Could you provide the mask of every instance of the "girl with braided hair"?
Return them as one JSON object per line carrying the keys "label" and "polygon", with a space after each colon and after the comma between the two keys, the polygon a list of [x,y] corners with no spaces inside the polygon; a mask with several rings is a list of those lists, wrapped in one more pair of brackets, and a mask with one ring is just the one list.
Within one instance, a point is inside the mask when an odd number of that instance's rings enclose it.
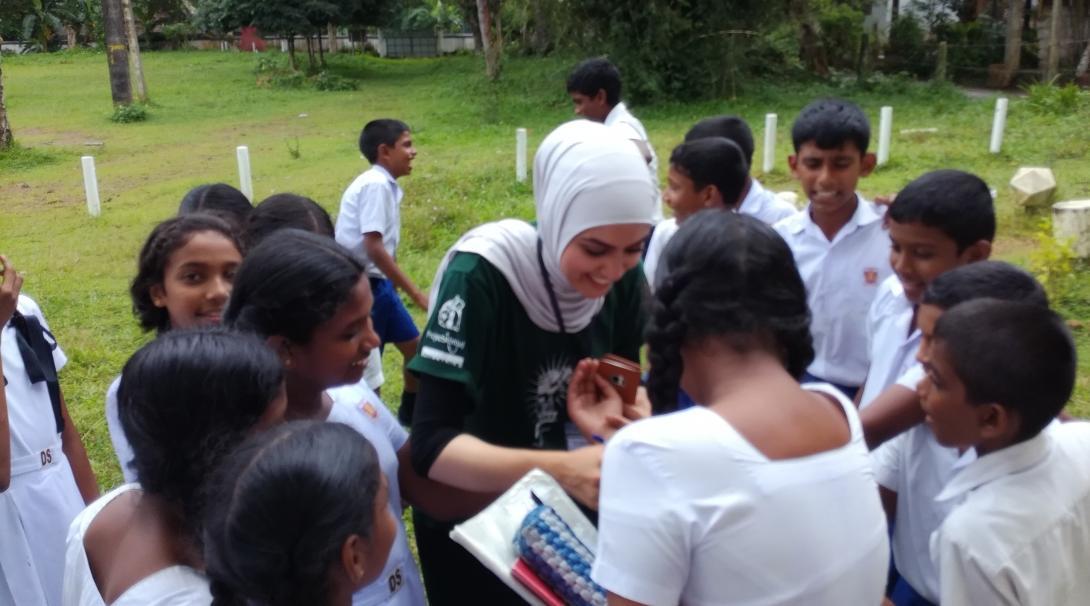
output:
{"label": "girl with braided hair", "polygon": [[[813,357],[805,290],[787,245],[771,228],[748,216],[709,209],[695,215],[681,227],[664,252],[668,272],[655,293],[648,339],[651,367],[648,391],[655,405],[675,403],[679,386],[704,405],[636,422],[618,431],[607,444],[602,471],[598,551],[592,577],[610,592],[609,605],[652,604],[879,604],[889,566],[886,527],[855,408],[834,388],[825,384],[800,385],[797,381]],[[600,405],[621,407],[619,400]]]}

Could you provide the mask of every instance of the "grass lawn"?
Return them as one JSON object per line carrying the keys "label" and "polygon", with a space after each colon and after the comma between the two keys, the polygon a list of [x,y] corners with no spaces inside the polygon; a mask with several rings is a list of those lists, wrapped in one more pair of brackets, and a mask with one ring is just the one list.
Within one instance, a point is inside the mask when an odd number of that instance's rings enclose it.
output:
{"label": "grass lawn", "polygon": [[[130,354],[145,340],[131,314],[127,290],[140,244],[155,223],[173,214],[184,192],[197,184],[219,181],[237,184],[234,147],[245,143],[250,149],[257,198],[288,191],[309,195],[335,214],[342,190],[366,165],[356,146],[359,129],[370,118],[394,116],[411,124],[419,153],[414,174],[405,181],[401,261],[418,284],[428,285],[443,251],[469,226],[506,216],[532,217],[531,187],[514,182],[514,128],[528,127],[531,152],[552,127],[572,116],[562,83],[573,59],[510,59],[498,86],[487,83],[478,57],[394,61],[342,55],[331,59],[331,72],[360,81],[359,91],[276,90],[255,86],[254,57],[233,52],[145,53],[144,62],[152,103],[148,122],[124,125],[112,123],[105,55],[85,53],[3,58],[9,117],[21,149],[0,157],[0,247],[26,275],[25,292],[38,299],[70,359],[61,382],[101,483],[110,487],[120,480],[103,416],[104,391]],[[844,95],[860,103],[876,123],[880,105],[894,106],[893,161],[860,183],[865,195],[893,192],[926,170],[949,167],[980,173],[998,193],[1000,228],[997,257],[1027,264],[1037,247],[1038,219],[1014,209],[1006,183],[1019,165],[1051,166],[1060,184],[1059,199],[1090,198],[1090,165],[1086,135],[1090,103],[1064,116],[1035,115],[1024,100],[1012,100],[1003,154],[987,154],[993,100],[971,100],[952,89],[888,81],[869,90],[802,83],[741,83],[738,99],[632,108],[647,127],[665,173],[669,153],[692,123],[703,116],[727,112],[743,115],[757,131],[759,159],[764,113],[779,113],[778,166],[760,179],[777,190],[795,188],[786,167],[790,122],[805,103],[818,96]],[[1090,335],[1090,271],[1079,265],[1058,290],[1060,307],[1075,324],[1083,361],[1073,411],[1090,416]],[[79,155],[95,155],[102,196],[103,216],[93,220],[85,212]],[[400,391],[400,355],[391,347],[385,356],[386,394],[395,405]],[[900,134],[902,129],[938,128],[934,133]]]}

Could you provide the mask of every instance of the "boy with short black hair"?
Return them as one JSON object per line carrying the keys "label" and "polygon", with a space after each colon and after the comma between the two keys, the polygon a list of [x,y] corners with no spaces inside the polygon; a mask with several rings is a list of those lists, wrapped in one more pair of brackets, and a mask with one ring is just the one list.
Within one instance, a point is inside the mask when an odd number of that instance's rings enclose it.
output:
{"label": "boy with short black hair", "polygon": [[[403,192],[396,180],[410,174],[416,153],[409,128],[404,122],[392,119],[379,119],[368,122],[362,130],[359,139],[359,149],[372,166],[353,181],[343,194],[335,227],[335,239],[339,244],[364,256],[373,297],[372,320],[383,347],[388,342],[394,343],[406,361],[414,357],[419,341],[419,332],[394,287],[405,291],[416,305],[427,312],[428,298],[398,265],[396,257],[400,236],[400,208]],[[399,416],[403,424],[410,423],[416,390],[416,379],[406,370],[403,375],[405,384]]]}
{"label": "boy with short black hair", "polygon": [[[869,369],[859,402],[861,409],[867,408],[880,393],[903,377],[912,369],[919,343],[919,332],[915,322],[915,309],[929,283],[943,273],[956,267],[989,258],[996,230],[994,207],[990,192],[985,182],[975,175],[958,170],[939,170],[925,174],[908,184],[890,205],[887,214],[890,245],[889,262],[895,274],[882,284],[867,317],[867,332],[869,339]],[[914,386],[919,374],[912,373],[915,378],[909,384]]]}
{"label": "boy with short black hair", "polygon": [[754,147],[753,134],[748,124],[741,117],[729,115],[707,117],[696,123],[685,135],[685,142],[712,137],[723,137],[736,143],[742,150],[747,168],[746,181],[739,202],[732,208],[737,212],[750,215],[770,225],[795,214],[798,210],[790,203],[764,188],[759,181],[751,176]]}
{"label": "boy with short black hair", "polygon": [[[930,538],[950,510],[950,504],[935,500],[943,488],[957,474],[958,450],[940,445],[928,425],[918,422],[915,426],[885,443],[872,453],[872,462],[891,524],[894,529],[891,543],[899,578],[892,589],[891,600],[897,606],[914,606],[938,602],[940,580],[930,549]],[[936,324],[946,310],[970,300],[985,298],[1013,301],[1047,308],[1047,297],[1042,286],[1025,271],[1003,262],[982,261],[958,267],[942,274],[929,284],[921,298],[915,314],[920,336],[917,359],[925,362],[929,357]],[[919,411],[919,421],[925,419],[917,396],[914,392],[911,404]]]}
{"label": "boy with short black hair", "polygon": [[928,423],[940,444],[967,452],[963,466],[938,496],[939,501],[956,505],[931,539],[931,554],[940,573],[941,604],[1049,605],[1077,603],[1090,593],[1090,576],[1084,573],[1090,546],[1090,423],[1078,422],[1051,425],[1072,394],[1076,373],[1076,348],[1062,318],[1041,305],[985,299],[960,304],[938,319],[929,355],[923,360],[928,373],[918,388]]}
{"label": "boy with short black hair", "polygon": [[[585,60],[577,65],[568,76],[566,88],[574,106],[574,113],[589,120],[602,123],[617,130],[637,146],[648,165],[649,177],[655,188],[655,197],[658,198],[658,164],[657,157],[642,123],[630,113],[621,99],[622,82],[620,72],[616,66],[602,56]],[[656,224],[663,219],[661,204],[656,204],[653,219]]]}
{"label": "boy with short black hair", "polygon": [[805,284],[812,317],[811,329],[816,357],[802,380],[831,383],[852,398],[865,379],[867,364],[867,336],[862,322],[881,282],[892,273],[889,263],[889,238],[882,226],[882,210],[856,193],[858,179],[869,174],[876,163],[875,155],[867,152],[870,134],[869,123],[859,106],[845,100],[827,99],[813,102],[804,108],[793,125],[792,136],[795,154],[788,156],[792,173],[800,182],[809,200],[805,209],[776,223],[774,227],[792,249],[799,272]]}

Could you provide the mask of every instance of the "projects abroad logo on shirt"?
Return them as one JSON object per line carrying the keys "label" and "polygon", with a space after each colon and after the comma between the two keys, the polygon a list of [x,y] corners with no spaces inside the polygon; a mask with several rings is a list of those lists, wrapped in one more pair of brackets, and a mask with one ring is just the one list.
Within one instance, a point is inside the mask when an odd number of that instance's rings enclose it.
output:
{"label": "projects abroad logo on shirt", "polygon": [[458,294],[453,297],[444,302],[440,308],[437,317],[437,323],[441,327],[454,332],[460,331],[461,327],[463,313],[466,303]]}
{"label": "projects abroad logo on shirt", "polygon": [[426,331],[424,337],[425,343],[421,346],[420,355],[424,358],[459,368],[464,367],[464,358],[462,354],[466,344],[465,340],[450,334],[460,332],[465,302],[459,295],[456,295],[442,304],[436,318],[437,327],[451,332],[443,332],[435,329]]}

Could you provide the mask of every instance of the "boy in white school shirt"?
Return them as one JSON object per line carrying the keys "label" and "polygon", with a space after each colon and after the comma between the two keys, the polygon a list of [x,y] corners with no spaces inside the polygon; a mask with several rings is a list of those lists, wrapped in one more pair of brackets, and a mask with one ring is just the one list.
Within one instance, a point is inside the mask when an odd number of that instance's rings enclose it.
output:
{"label": "boy in white school shirt", "polygon": [[[658,163],[657,157],[642,123],[631,113],[620,99],[622,86],[621,75],[617,67],[605,58],[590,58],[578,64],[569,75],[566,84],[567,91],[573,103],[575,113],[590,120],[602,123],[618,131],[637,146],[648,165],[649,177],[654,187],[654,195],[657,202],[659,194]],[[664,219],[662,203],[655,203],[653,221],[657,224]]]}
{"label": "boy in white school shirt", "polygon": [[[358,176],[344,192],[335,225],[335,239],[339,244],[362,255],[366,259],[367,272],[374,300],[371,314],[373,325],[383,347],[388,343],[394,343],[403,356],[404,366],[416,353],[421,335],[395,289],[403,290],[426,313],[428,306],[427,297],[397,263],[396,257],[400,236],[400,208],[403,192],[396,180],[410,174],[416,153],[409,127],[401,121],[392,119],[377,119],[367,123],[360,133],[359,149],[373,167]],[[417,388],[415,377],[404,369],[404,388],[398,413],[400,421],[407,426],[411,422]]]}
{"label": "boy in white school shirt", "polygon": [[848,101],[827,99],[813,102],[803,109],[791,129],[795,153],[789,157],[789,164],[810,202],[805,209],[775,224],[774,228],[791,248],[800,274],[805,284],[812,317],[811,328],[815,357],[801,381],[831,383],[852,399],[865,378],[867,365],[867,340],[863,321],[882,281],[892,273],[889,264],[889,238],[882,225],[882,210],[856,193],[858,180],[872,171],[876,161],[874,154],[867,152],[870,134],[869,123],[859,107]]}
{"label": "boy in white school shirt", "polygon": [[954,508],[931,539],[931,553],[940,572],[941,602],[944,606],[958,606],[971,604],[1039,606],[1084,603],[1090,595],[1090,463],[1090,423],[1053,423],[1073,391],[1076,372],[1076,348],[1062,318],[1039,305],[982,298],[958,305],[938,318],[931,348],[924,361],[927,374],[919,389],[927,421],[939,443],[967,452],[962,467],[937,498]]}
{"label": "boy in white school shirt", "polygon": [[[898,574],[891,588],[889,599],[896,606],[925,606],[939,600],[939,576],[930,553],[929,541],[932,534],[942,523],[950,509],[950,503],[935,499],[957,472],[958,451],[937,442],[931,428],[923,422],[924,414],[914,390],[912,403],[919,411],[917,424],[884,444],[872,453],[872,463],[893,532],[892,540],[893,558]],[[1003,262],[981,261],[947,271],[933,280],[922,295],[916,314],[920,338],[916,360],[928,359],[936,322],[946,310],[970,300],[988,298],[1015,301],[1048,307],[1047,297],[1042,286],[1025,271]]]}
{"label": "boy in white school shirt", "polygon": [[752,177],[752,164],[754,149],[754,141],[752,132],[748,124],[739,116],[722,115],[705,118],[696,123],[685,135],[685,142],[711,137],[723,137],[736,143],[743,151],[747,168],[746,183],[738,203],[731,208],[736,212],[750,215],[770,225],[797,213],[798,209],[791,203],[778,197],[772,192],[764,188],[758,180]]}

